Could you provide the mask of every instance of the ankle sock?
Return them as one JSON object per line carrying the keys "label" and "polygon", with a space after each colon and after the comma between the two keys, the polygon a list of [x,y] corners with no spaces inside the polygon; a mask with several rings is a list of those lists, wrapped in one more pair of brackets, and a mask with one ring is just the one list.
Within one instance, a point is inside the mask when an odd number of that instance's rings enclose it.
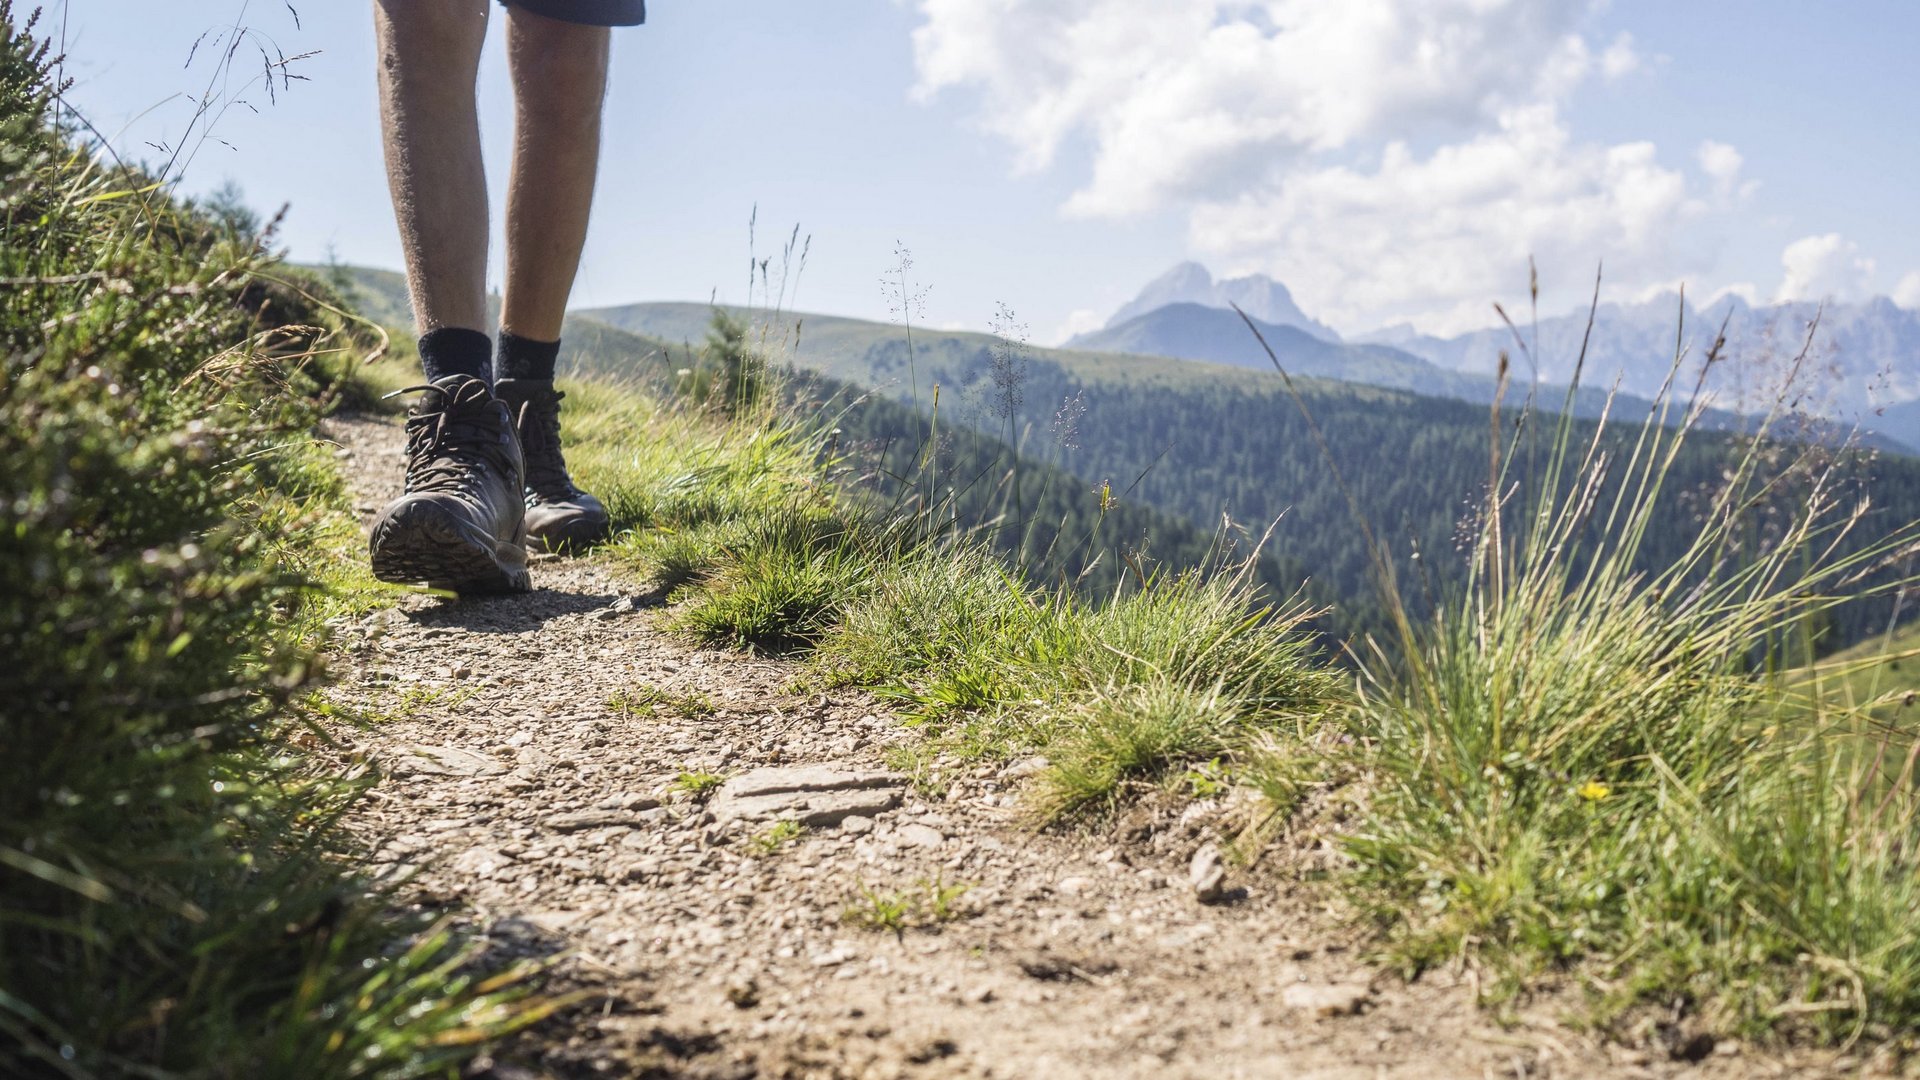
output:
{"label": "ankle sock", "polygon": [[488,334],[470,329],[444,326],[418,338],[418,350],[427,381],[432,382],[453,375],[466,375],[492,383],[491,361],[493,346]]}
{"label": "ankle sock", "polygon": [[560,341],[542,342],[524,338],[502,329],[499,335],[498,348],[495,360],[495,377],[501,379],[553,381]]}

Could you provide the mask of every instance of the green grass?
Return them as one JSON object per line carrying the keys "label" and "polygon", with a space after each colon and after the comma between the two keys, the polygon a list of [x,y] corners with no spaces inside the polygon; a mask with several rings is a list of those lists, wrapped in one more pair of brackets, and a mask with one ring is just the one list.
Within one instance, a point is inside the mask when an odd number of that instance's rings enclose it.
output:
{"label": "green grass", "polygon": [[[1695,540],[1676,563],[1650,576],[1632,568],[1649,531],[1675,527],[1653,513],[1668,468],[1692,430],[1647,422],[1618,461],[1559,432],[1529,516],[1527,495],[1481,509],[1471,589],[1426,623],[1404,622],[1403,639],[1374,664],[1345,720],[1369,813],[1345,842],[1359,869],[1352,885],[1383,933],[1384,953],[1412,972],[1464,957],[1484,969],[1492,999],[1504,1002],[1543,972],[1571,970],[1590,990],[1595,1017],[1606,1022],[1640,1006],[1685,1002],[1713,1030],[1845,1040],[1906,1030],[1920,1012],[1920,931],[1899,914],[1920,898],[1914,775],[1886,745],[1912,740],[1820,695],[1808,695],[1758,661],[1804,653],[1803,628],[1852,591],[1901,585],[1866,573],[1914,544],[1912,525],[1847,557],[1834,542],[1860,519],[1831,482],[1833,460],[1809,448],[1783,473],[1767,463],[1781,449],[1756,441],[1689,526]],[[1758,520],[1776,523],[1770,544],[1748,542]],[[1609,471],[1628,480],[1604,493]]]}
{"label": "green grass", "polygon": [[604,702],[606,706],[623,717],[654,717],[663,713],[689,718],[707,717],[717,711],[717,706],[709,695],[698,691],[678,693],[647,685],[615,690]]}
{"label": "green grass", "polygon": [[675,601],[667,624],[705,643],[801,655],[821,684],[871,686],[939,733],[943,749],[972,758],[1042,751],[1056,762],[1033,805],[1045,817],[1111,808],[1132,783],[1152,783],[1205,763],[1230,760],[1261,738],[1300,736],[1342,695],[1343,677],[1315,663],[1303,624],[1312,612],[1298,600],[1276,606],[1263,600],[1244,562],[1177,574],[1140,567],[1135,583],[1097,601],[1025,581],[968,536],[940,531],[936,514],[902,513],[839,481],[818,429],[773,408],[720,413],[694,404],[650,401],[632,388],[588,382],[569,390],[584,407],[569,429],[582,481],[601,490],[621,531],[611,551],[653,578]]}
{"label": "green grass", "polygon": [[771,855],[805,835],[805,828],[797,822],[784,819],[775,822],[767,828],[749,838],[748,843],[750,850],[759,855]]}
{"label": "green grass", "polygon": [[446,929],[398,912],[391,899],[349,869],[358,852],[338,823],[360,789],[295,749],[326,740],[304,709],[325,671],[319,648],[327,621],[381,601],[355,556],[360,536],[329,454],[309,433],[334,392],[326,369],[373,346],[268,258],[258,240],[53,129],[48,55],[0,0],[0,278],[0,343],[6,370],[0,385],[0,638],[0,826],[0,1075],[25,1077],[294,1076],[321,1078],[449,1076],[494,1038],[540,1017],[525,968],[493,975]]}
{"label": "green grass", "polygon": [[670,790],[696,801],[704,801],[726,782],[726,777],[722,774],[701,770],[683,770],[675,776],[668,786]]}
{"label": "green grass", "polygon": [[857,888],[857,895],[842,908],[841,919],[843,923],[869,930],[899,935],[910,929],[935,927],[964,917],[958,902],[972,887],[965,884],[947,884],[943,878],[918,878],[905,888],[877,889],[862,883]]}
{"label": "green grass", "polygon": [[1789,678],[1793,689],[1819,700],[1826,711],[1858,711],[1876,722],[1907,731],[1920,730],[1920,623],[1909,623],[1807,666]]}

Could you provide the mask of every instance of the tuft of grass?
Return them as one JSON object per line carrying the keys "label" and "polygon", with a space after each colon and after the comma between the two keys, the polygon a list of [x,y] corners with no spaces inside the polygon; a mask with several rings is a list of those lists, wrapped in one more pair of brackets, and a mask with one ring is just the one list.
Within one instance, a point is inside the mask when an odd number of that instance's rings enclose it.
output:
{"label": "tuft of grass", "polygon": [[1145,586],[1096,605],[1064,592],[1040,592],[986,565],[982,553],[904,559],[888,568],[869,595],[854,605],[814,660],[832,681],[878,684],[883,694],[906,703],[964,760],[1040,751],[1053,763],[1042,776],[1032,805],[1043,818],[1112,807],[1130,781],[1156,781],[1203,763],[1233,760],[1262,735],[1307,739],[1343,691],[1343,677],[1318,665],[1301,626],[1313,613],[1298,602],[1279,609],[1263,604],[1244,564],[1208,573],[1147,579]]}
{"label": "tuft of grass", "polygon": [[1382,930],[1388,953],[1411,971],[1465,957],[1493,976],[1492,999],[1503,1001],[1544,971],[1579,965],[1603,1021],[1643,1004],[1688,1002],[1713,1029],[1842,1040],[1909,1030],[1920,1014],[1920,930],[1900,914],[1920,898],[1920,796],[1914,792],[1910,736],[1792,690],[1783,660],[1807,648],[1802,629],[1851,595],[1914,584],[1886,573],[1920,546],[1920,522],[1892,529],[1876,542],[1841,544],[1865,517],[1836,481],[1838,462],[1818,449],[1751,440],[1688,526],[1694,538],[1676,561],[1649,574],[1636,569],[1648,535],[1672,527],[1661,495],[1698,411],[1688,408],[1676,427],[1657,413],[1623,435],[1607,427],[1580,444],[1565,420],[1538,456],[1496,441],[1472,550],[1470,587],[1419,625],[1396,606],[1401,641],[1379,647],[1345,721],[1353,763],[1369,793],[1367,818],[1347,840],[1357,893]]}
{"label": "tuft of grass", "polygon": [[842,910],[842,922],[872,930],[902,934],[912,909],[911,897],[907,894],[893,891],[879,892],[863,884],[859,888],[859,898],[848,903]]}
{"label": "tuft of grass", "polygon": [[610,709],[625,718],[657,716],[666,713],[687,718],[699,718],[713,715],[718,709],[710,695],[697,691],[678,693],[647,685],[617,690],[607,696],[604,703]]}
{"label": "tuft of grass", "polygon": [[[584,406],[569,447],[585,481],[600,487],[623,531],[611,550],[653,577],[674,602],[667,624],[703,642],[806,656],[812,679],[826,686],[869,686],[922,722],[944,753],[969,761],[1042,751],[1059,762],[1035,807],[1048,816],[1107,808],[1135,781],[1157,781],[1218,759],[1229,766],[1259,738],[1301,738],[1345,692],[1346,678],[1319,665],[1305,624],[1317,613],[1296,597],[1275,604],[1263,595],[1250,560],[1224,555],[1184,573],[1155,570],[1135,551],[1120,552],[1130,576],[1107,595],[1086,596],[1077,582],[1036,583],[989,551],[984,535],[959,531],[943,505],[911,499],[883,505],[869,488],[843,483],[820,420],[771,391],[750,410],[661,406],[618,384],[585,383],[575,392]],[[1175,700],[1189,705],[1194,724],[1172,731]],[[1165,735],[1157,749],[1143,744],[1155,730]],[[1224,532],[1217,551],[1232,548]]]}
{"label": "tuft of grass", "polygon": [[805,827],[790,819],[782,819],[774,823],[766,829],[750,838],[748,842],[751,849],[762,855],[770,855],[804,835]]}
{"label": "tuft of grass", "polygon": [[1125,782],[1135,778],[1157,776],[1195,762],[1217,761],[1228,751],[1236,725],[1234,715],[1216,690],[1201,691],[1175,683],[1161,682],[1129,686],[1118,693],[1098,695],[1069,708],[1064,731],[1051,739],[1048,749],[1050,765],[1040,778],[1036,802],[1049,818],[1092,806],[1112,806]]}
{"label": "tuft of grass", "polygon": [[696,801],[703,801],[726,782],[726,777],[722,774],[701,770],[682,770],[669,784],[669,789]]}
{"label": "tuft of grass", "polygon": [[721,563],[701,590],[676,612],[673,624],[705,641],[751,647],[770,653],[790,652],[812,646],[826,633],[846,604],[863,591],[872,564],[843,536],[815,537],[792,531],[779,516],[747,528],[734,547],[723,550]]}
{"label": "tuft of grass", "polygon": [[841,921],[861,928],[899,935],[912,928],[931,928],[961,918],[964,914],[957,903],[972,887],[964,883],[947,884],[943,877],[915,879],[908,887],[899,889],[876,889],[862,882],[857,887],[857,896],[843,907]]}

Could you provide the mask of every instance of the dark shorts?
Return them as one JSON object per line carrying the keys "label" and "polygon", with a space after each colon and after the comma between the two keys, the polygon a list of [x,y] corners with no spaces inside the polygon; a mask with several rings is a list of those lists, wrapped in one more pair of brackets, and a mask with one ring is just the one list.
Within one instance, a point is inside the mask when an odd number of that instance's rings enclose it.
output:
{"label": "dark shorts", "polygon": [[520,7],[536,14],[573,23],[601,26],[628,26],[642,24],[645,18],[645,0],[500,0],[503,5]]}

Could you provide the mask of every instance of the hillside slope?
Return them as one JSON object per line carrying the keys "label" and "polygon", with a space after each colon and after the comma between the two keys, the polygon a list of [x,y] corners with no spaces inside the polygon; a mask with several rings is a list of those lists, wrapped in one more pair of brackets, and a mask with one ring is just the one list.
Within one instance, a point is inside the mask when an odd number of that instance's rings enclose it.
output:
{"label": "hillside slope", "polygon": [[[1437,597],[1459,583],[1466,572],[1454,538],[1486,485],[1490,413],[1484,405],[1333,380],[1300,377],[1295,384],[1326,438],[1330,461],[1275,375],[1250,368],[1125,355],[1034,349],[1020,368],[1022,454],[1099,482],[1205,529],[1227,514],[1260,530],[1275,521],[1271,550],[1341,604],[1348,626],[1380,631],[1386,625],[1348,495],[1392,550],[1401,574],[1416,574]],[[995,413],[994,338],[987,335],[916,330],[913,365],[900,330],[846,318],[794,316],[800,343],[786,354],[803,367],[905,399],[917,379],[924,403],[941,386],[941,423],[1005,436],[1008,427]],[[1868,529],[1920,517],[1920,458],[1862,455],[1848,475],[1876,492]],[[647,304],[580,312],[575,318],[623,325],[664,338],[697,341],[713,309],[703,304]],[[1677,469],[1675,504],[1708,488],[1737,443],[1731,436],[1708,434],[1692,441]],[[1836,643],[1870,632],[1885,606],[1880,600],[1838,617]],[[1608,406],[1626,429],[1643,422],[1653,406],[1592,392],[1595,410]],[[1672,556],[1689,534],[1679,524],[1654,538],[1648,563]],[[1299,332],[1275,327],[1291,345],[1319,358],[1345,355]],[[1515,389],[1503,413],[1507,440],[1520,413]],[[1583,422],[1575,441],[1590,438],[1593,428]],[[1537,425],[1550,429],[1555,417],[1542,413]],[[1540,435],[1528,435],[1520,445],[1538,447]],[[1232,312],[1213,314],[1241,327]]]}
{"label": "hillside slope", "polygon": [[[1306,579],[1312,596],[1339,607],[1325,627],[1339,638],[1357,630],[1382,631],[1387,622],[1348,498],[1331,470],[1343,474],[1360,511],[1391,548],[1400,573],[1415,573],[1414,551],[1425,553],[1420,571],[1438,596],[1458,583],[1465,571],[1453,539],[1486,482],[1489,413],[1484,405],[1311,376],[1294,380],[1334,451],[1331,465],[1270,369],[1114,353],[1031,349],[1020,364],[1016,423],[1031,502],[1005,519],[1042,523],[1029,550],[1048,549],[1055,535],[1083,536],[1095,489],[1104,485],[1120,499],[1113,537],[1155,537],[1148,549],[1175,566],[1201,558],[1224,513],[1257,533],[1274,524],[1263,579],[1284,595]],[[902,328],[810,313],[762,320],[750,334],[766,349],[821,379],[826,395],[853,400],[861,386],[879,393],[846,423],[852,437],[883,444],[893,456],[885,470],[899,476],[925,428],[881,401],[910,403],[916,382],[924,410],[940,386],[939,426],[949,440],[970,433],[953,460],[969,462],[966,475],[991,478],[974,494],[968,517],[982,522],[1007,509],[1008,427],[996,404],[993,336],[916,328],[911,364]],[[573,370],[636,375],[659,382],[697,361],[715,309],[704,303],[654,303],[575,312],[563,337],[564,358]],[[1890,457],[1858,465],[1856,481],[1876,488],[1874,522],[1906,521],[1920,504],[1920,460]],[[1430,365],[1383,350],[1328,344],[1288,327],[1271,327],[1271,341],[1304,369],[1343,370],[1347,358],[1384,352],[1389,359],[1368,374],[1436,372]],[[1716,472],[1711,458],[1730,444],[1696,439],[1681,467],[1688,486],[1698,489]],[[1222,348],[1259,349],[1234,313],[1193,308],[1215,331]],[[1582,396],[1585,412],[1609,407],[1625,424],[1638,424],[1651,406],[1592,390]],[[1836,642],[1869,633],[1880,613],[1878,602],[1839,618]],[[1679,529],[1658,537],[1649,559],[1665,557],[1687,534]],[[1464,386],[1477,380],[1491,401],[1493,380],[1437,371]],[[1509,390],[1507,421],[1518,417],[1519,389]],[[1000,536],[1003,547],[1020,546],[1017,530]],[[385,287],[391,278],[372,278],[363,291]]]}

